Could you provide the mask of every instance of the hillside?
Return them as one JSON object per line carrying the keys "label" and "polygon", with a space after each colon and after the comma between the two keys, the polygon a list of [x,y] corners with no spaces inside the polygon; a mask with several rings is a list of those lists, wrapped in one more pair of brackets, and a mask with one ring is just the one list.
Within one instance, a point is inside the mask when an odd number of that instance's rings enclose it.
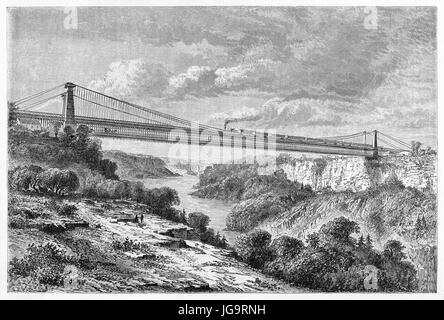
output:
{"label": "hillside", "polygon": [[133,154],[129,154],[119,151],[103,151],[104,157],[116,163],[118,167],[117,172],[118,176],[124,179],[132,179],[136,178],[138,179],[158,177],[178,176],[178,174],[173,172],[167,168],[167,166],[162,159],[149,155]]}
{"label": "hillside", "polygon": [[318,231],[321,226],[338,218],[344,217],[359,224],[361,236],[370,236],[376,249],[382,249],[385,243],[392,240],[398,240],[407,248],[407,257],[417,269],[424,273],[419,273],[420,290],[432,290],[436,287],[436,282],[432,281],[431,289],[427,281],[436,277],[436,247],[437,205],[436,192],[431,188],[420,189],[405,186],[395,175],[388,176],[383,182],[361,191],[334,191],[330,188],[315,192],[295,181],[290,181],[282,168],[270,175],[261,175],[254,166],[242,165],[230,165],[207,168],[201,177],[195,194],[202,197],[238,200],[227,218],[227,229],[246,232],[258,229],[268,231],[274,239],[286,235],[306,242],[308,236]]}
{"label": "hillside", "polygon": [[[64,202],[76,206],[79,210],[72,216],[61,216],[55,212],[49,204],[55,200],[15,193],[9,197],[14,209],[10,210],[9,239],[9,291],[32,292],[105,292],[109,293],[150,292],[299,292],[300,290],[265,276],[233,258],[231,252],[208,245],[194,239],[192,229],[185,225],[167,220],[147,213],[143,223],[134,223],[134,216],[143,212],[144,207],[134,202],[99,201],[83,200]],[[67,278],[73,280],[69,285],[66,281]]]}

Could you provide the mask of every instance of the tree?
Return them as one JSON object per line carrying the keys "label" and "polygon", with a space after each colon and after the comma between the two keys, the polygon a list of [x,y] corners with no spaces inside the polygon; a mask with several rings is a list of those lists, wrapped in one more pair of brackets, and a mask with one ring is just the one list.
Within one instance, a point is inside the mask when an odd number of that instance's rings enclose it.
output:
{"label": "tree", "polygon": [[71,192],[77,190],[79,186],[79,181],[77,176],[74,171],[68,170],[62,170],[55,168],[51,168],[46,170],[39,173],[36,178],[38,186],[40,191],[47,192],[52,192],[56,194],[61,195],[67,192]]}
{"label": "tree", "polygon": [[263,230],[254,230],[249,233],[245,235],[238,237],[235,244],[235,250],[241,259],[247,263],[251,266],[255,268],[261,268],[269,261],[273,259],[273,255],[271,250],[269,246],[271,239],[271,234]]}
{"label": "tree", "polygon": [[58,177],[60,174],[60,170],[56,168],[51,168],[46,170],[39,173],[36,178],[37,179],[37,183],[39,187],[39,190],[45,192],[56,192],[56,186]]}
{"label": "tree", "polygon": [[367,234],[366,241],[366,247],[369,251],[370,250],[373,248],[373,244],[372,244],[373,242],[369,234]]}
{"label": "tree", "polygon": [[53,123],[53,128],[55,137],[58,138],[59,131],[63,124],[59,121],[57,121]]}
{"label": "tree", "polygon": [[188,225],[194,229],[195,229],[200,233],[201,233],[205,232],[209,224],[210,220],[208,216],[201,212],[192,212],[188,214]]}
{"label": "tree", "polygon": [[65,147],[69,147],[74,140],[75,138],[75,133],[74,129],[70,126],[65,126],[63,130],[63,134],[59,135],[59,138],[61,141],[65,146]]}
{"label": "tree", "polygon": [[316,233],[312,233],[314,234],[309,234],[307,237],[307,241],[308,245],[312,248],[318,248],[320,242],[319,235]]}
{"label": "tree", "polygon": [[300,253],[304,248],[304,244],[301,240],[287,236],[282,236],[272,241],[271,248],[274,253],[278,256],[284,257],[287,258],[292,258]]}
{"label": "tree", "polygon": [[413,155],[419,155],[421,146],[422,146],[422,143],[418,141],[412,141],[411,144],[411,150]]}
{"label": "tree", "polygon": [[37,191],[37,175],[44,170],[41,167],[33,165],[23,167],[17,167],[11,171],[10,175],[10,186],[18,190],[28,190],[30,187],[36,191]]}
{"label": "tree", "polygon": [[143,183],[139,181],[136,182],[131,184],[130,193],[131,191],[131,199],[137,202],[144,203],[149,205],[145,198],[146,192],[146,190]]}
{"label": "tree", "polygon": [[8,106],[8,112],[9,110],[8,119],[8,127],[10,127],[16,124],[17,124],[17,119],[18,119],[17,115],[18,107],[13,103],[9,101],[7,102]]}
{"label": "tree", "polygon": [[70,170],[62,170],[58,178],[59,178],[56,189],[56,193],[61,194],[68,192],[69,193],[74,191],[78,189],[80,185],[78,177],[77,177],[76,173]]}
{"label": "tree", "polygon": [[116,189],[116,194],[120,199],[124,199],[132,197],[131,196],[131,185],[129,181],[125,180],[121,181],[119,181],[117,186]]}
{"label": "tree", "polygon": [[116,175],[117,165],[116,163],[108,159],[104,159],[99,161],[99,170],[105,178],[109,179],[118,180],[119,177]]}
{"label": "tree", "polygon": [[406,258],[406,256],[404,252],[403,251],[405,248],[400,241],[396,240],[389,240],[384,246],[383,253],[384,257],[390,260],[394,261],[399,262]]}
{"label": "tree", "polygon": [[363,234],[361,234],[357,245],[359,249],[363,249],[365,246],[365,242]]}
{"label": "tree", "polygon": [[344,217],[340,217],[333,220],[334,221],[330,221],[322,226],[319,232],[320,237],[323,242],[328,243],[332,241],[340,243],[350,245],[354,243],[350,236],[353,233],[359,233],[359,225],[355,222],[348,219]]}

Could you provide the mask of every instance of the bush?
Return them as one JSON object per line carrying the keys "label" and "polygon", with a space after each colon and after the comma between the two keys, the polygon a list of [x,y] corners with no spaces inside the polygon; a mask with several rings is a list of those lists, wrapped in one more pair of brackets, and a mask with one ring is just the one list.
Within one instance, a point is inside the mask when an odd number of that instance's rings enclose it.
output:
{"label": "bush", "polygon": [[11,228],[18,229],[24,229],[28,227],[29,225],[29,221],[25,218],[19,215],[9,216],[8,226]]}
{"label": "bush", "polygon": [[122,241],[120,240],[115,240],[112,242],[112,246],[114,250],[127,252],[128,251],[140,250],[147,247],[147,245],[142,243],[140,243],[128,238],[124,238],[126,239]]}
{"label": "bush", "polygon": [[58,213],[59,215],[66,216],[73,216],[78,210],[78,209],[75,205],[65,204],[64,204],[59,208]]}
{"label": "bush", "polygon": [[185,222],[187,224],[195,230],[198,234],[202,242],[221,248],[228,248],[228,243],[225,237],[221,236],[219,232],[215,233],[214,229],[208,227],[210,220],[208,216],[203,213],[199,212],[193,212],[189,214],[187,220],[185,217],[185,213],[183,212],[182,218],[185,219]]}
{"label": "bush", "polygon": [[262,268],[264,272],[298,286],[319,290],[336,292],[341,291],[365,291],[364,280],[367,276],[366,267],[371,265],[378,269],[378,279],[379,291],[415,291],[419,287],[415,269],[411,263],[405,260],[404,246],[398,241],[392,239],[386,243],[381,253],[372,248],[372,241],[370,237],[365,241],[363,235],[357,243],[350,235],[359,231],[359,226],[354,222],[343,217],[339,217],[321,226],[319,232],[311,234],[308,238],[308,247],[304,246],[300,240],[285,236],[276,239],[270,244],[270,234],[264,231],[258,230],[251,232],[245,236],[238,238],[235,247],[237,255],[251,266],[257,268]]}
{"label": "bush", "polygon": [[78,189],[79,185],[79,180],[75,172],[68,170],[62,170],[55,168],[51,168],[46,170],[39,173],[36,178],[39,191],[47,192],[51,192],[56,194],[61,195],[72,192]]}
{"label": "bush", "polygon": [[225,237],[221,236],[219,232],[215,233],[214,229],[210,228],[207,229],[207,230],[200,234],[201,241],[208,244],[221,248],[226,248],[228,247],[228,243]]}
{"label": "bush", "polygon": [[105,178],[114,179],[119,179],[115,172],[118,166],[113,162],[107,159],[103,159],[103,155],[101,148],[100,140],[94,139],[90,137],[91,130],[86,125],[80,125],[75,132],[72,127],[66,126],[63,131],[55,138],[44,137],[23,127],[15,125],[9,128],[8,133],[8,139],[9,153],[12,157],[23,158],[27,158],[32,161],[36,161],[59,165],[62,163],[67,165],[77,163],[82,163],[87,165],[90,169],[101,173]]}
{"label": "bush", "polygon": [[268,232],[261,230],[255,230],[245,235],[243,235],[237,238],[235,244],[235,250],[238,256],[245,262],[251,266],[255,268],[260,269],[265,265],[265,263],[273,258],[272,253],[268,246],[269,246],[271,240],[271,236]]}
{"label": "bush", "polygon": [[281,236],[281,237],[274,239],[270,247],[274,254],[278,257],[292,258],[298,255],[304,248],[304,244],[301,240],[287,236]]}
{"label": "bush", "polygon": [[188,220],[187,218],[188,225],[194,229],[198,232],[202,233],[206,231],[208,225],[210,220],[208,216],[200,212],[192,212],[188,214]]}
{"label": "bush", "polygon": [[37,279],[40,283],[58,286],[63,285],[63,270],[66,265],[75,262],[74,258],[66,254],[66,251],[57,246],[55,243],[50,242],[42,245],[38,245],[32,244],[28,246],[25,256],[20,259],[16,258],[12,259],[9,265],[9,275],[18,275],[24,277],[30,276]]}
{"label": "bush", "polygon": [[10,187],[14,189],[19,190],[27,191],[31,187],[35,192],[37,189],[37,176],[43,171],[42,167],[31,165],[29,166],[21,167],[19,166],[13,169],[8,172],[8,182]]}
{"label": "bush", "polygon": [[75,172],[68,170],[62,170],[55,168],[50,168],[44,171],[40,166],[29,165],[31,166],[17,167],[9,171],[8,174],[9,186],[14,189],[19,190],[26,191],[31,188],[34,192],[53,193],[60,195],[70,193],[78,189],[79,185],[79,180]]}

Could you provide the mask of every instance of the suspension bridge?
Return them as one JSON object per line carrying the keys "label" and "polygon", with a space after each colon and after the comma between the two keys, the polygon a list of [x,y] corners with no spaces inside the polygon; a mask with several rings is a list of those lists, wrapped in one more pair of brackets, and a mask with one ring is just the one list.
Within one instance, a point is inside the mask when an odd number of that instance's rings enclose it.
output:
{"label": "suspension bridge", "polygon": [[211,145],[225,148],[258,149],[268,150],[273,149],[277,151],[360,156],[373,159],[386,154],[410,151],[410,145],[398,139],[375,130],[370,132],[365,131],[347,135],[330,137],[314,138],[243,129],[236,129],[220,128],[191,121],[147,107],[124,101],[79,85],[68,82],[23,98],[12,103],[17,109],[18,121],[29,120],[38,121],[43,128],[51,128],[57,124],[75,127],[81,125],[87,125],[91,130],[93,136],[142,140],[169,143],[185,143],[191,145]]}

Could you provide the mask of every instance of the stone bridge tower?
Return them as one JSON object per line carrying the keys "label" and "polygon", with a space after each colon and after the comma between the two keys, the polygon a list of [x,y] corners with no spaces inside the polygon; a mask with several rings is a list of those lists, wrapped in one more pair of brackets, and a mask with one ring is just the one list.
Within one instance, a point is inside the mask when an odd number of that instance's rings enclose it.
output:
{"label": "stone bridge tower", "polygon": [[75,118],[74,97],[74,91],[75,85],[69,82],[65,84],[65,88],[67,88],[66,96],[64,100],[64,126],[68,126],[68,125],[74,128],[75,128],[76,124]]}

